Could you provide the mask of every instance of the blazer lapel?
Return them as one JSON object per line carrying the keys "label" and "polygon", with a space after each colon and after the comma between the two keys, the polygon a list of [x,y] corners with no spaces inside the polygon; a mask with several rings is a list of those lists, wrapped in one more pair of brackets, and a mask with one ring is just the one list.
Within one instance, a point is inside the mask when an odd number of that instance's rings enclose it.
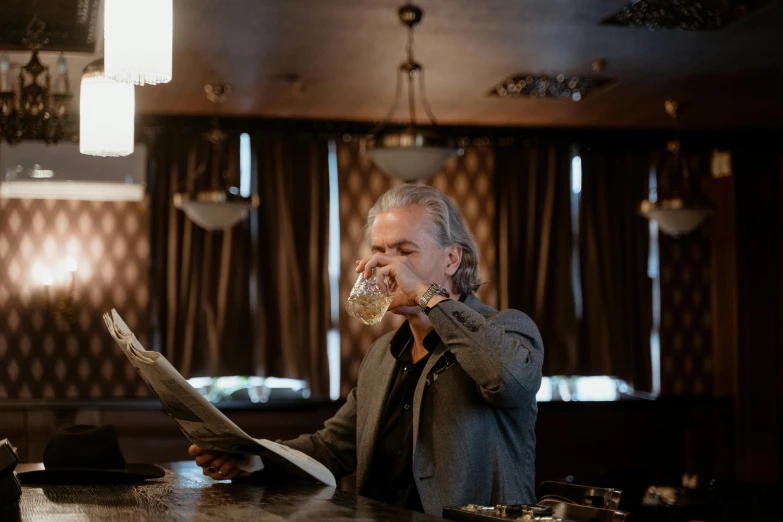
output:
{"label": "blazer lapel", "polygon": [[[427,376],[437,362],[447,349],[445,343],[441,342],[431,354],[426,364],[415,390],[413,405],[413,454],[415,459],[418,438],[420,420],[421,405],[426,385]],[[480,311],[481,303],[472,293],[463,302],[473,310]]]}
{"label": "blazer lapel", "polygon": [[366,422],[358,443],[357,454],[358,467],[357,474],[357,490],[361,492],[366,476],[366,472],[369,468],[376,444],[385,404],[393,378],[396,360],[391,354],[387,345],[384,349],[384,356],[369,382],[376,382],[377,386],[373,387],[372,392],[367,399],[367,413]]}
{"label": "blazer lapel", "polygon": [[438,360],[443,354],[447,348],[445,344],[441,342],[430,355],[419,379],[414,393],[413,408],[413,455],[416,456],[416,445],[418,440],[418,436],[421,406],[423,396],[426,386],[427,376]]}

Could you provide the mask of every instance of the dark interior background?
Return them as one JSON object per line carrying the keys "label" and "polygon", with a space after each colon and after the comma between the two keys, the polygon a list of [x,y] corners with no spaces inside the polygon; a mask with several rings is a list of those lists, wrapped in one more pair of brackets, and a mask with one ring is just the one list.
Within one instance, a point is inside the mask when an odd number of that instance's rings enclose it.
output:
{"label": "dark interior background", "polygon": [[[467,154],[452,160],[431,182],[458,202],[479,242],[488,283],[481,291],[482,300],[497,307],[525,288],[503,285],[499,227],[504,170],[500,159],[511,148],[525,149],[551,143],[640,146],[659,155],[673,128],[662,107],[667,98],[683,102],[683,139],[694,155],[699,187],[714,206],[713,216],[698,230],[685,238],[660,237],[661,307],[661,394],[657,399],[608,403],[541,403],[538,426],[537,480],[570,478],[577,482],[626,488],[638,500],[647,485],[678,485],[683,472],[699,474],[703,485],[713,479],[762,503],[774,500],[783,472],[783,147],[783,106],[778,89],[783,76],[783,3],[773,1],[725,28],[714,31],[657,31],[602,25],[600,20],[626,5],[623,0],[483,0],[434,0],[422,3],[426,18],[416,33],[416,57],[426,66],[428,98],[445,134],[462,140]],[[39,460],[47,437],[58,426],[77,422],[117,424],[128,461],[186,459],[187,442],[144,389],[106,333],[99,314],[114,306],[148,345],[165,351],[158,242],[162,223],[160,191],[167,178],[149,179],[150,192],[145,203],[129,204],[0,199],[0,437],[12,439],[25,459]],[[203,93],[204,83],[230,83],[234,90],[221,112],[227,130],[281,143],[336,141],[338,156],[342,266],[351,265],[369,204],[394,183],[360,155],[358,141],[386,112],[393,96],[395,68],[403,58],[404,38],[391,0],[286,0],[175,0],[174,79],[170,84],[137,89],[137,138],[153,149],[172,137],[196,140],[208,126],[212,108]],[[51,25],[51,44],[41,55],[51,65],[62,49],[68,59],[76,112],[81,67],[100,54],[101,2],[38,0],[38,15]],[[77,320],[71,331],[49,321],[39,289],[28,282],[29,262],[48,253],[50,238],[78,241],[90,262],[75,280]],[[497,83],[513,73],[589,74],[595,60],[606,60],[602,74],[616,81],[580,102],[493,97],[488,94]],[[227,407],[227,411],[246,431],[268,438],[285,438],[316,429],[341,405],[320,397],[301,403]],[[368,344],[392,321],[372,330],[340,317],[342,396],[349,392]],[[0,9],[0,50],[9,50],[13,62],[23,63],[30,55],[17,43],[32,12],[32,2],[6,1]],[[709,155],[714,148],[732,152],[732,176],[716,179],[710,174]],[[343,303],[352,282],[345,274],[339,284]]]}

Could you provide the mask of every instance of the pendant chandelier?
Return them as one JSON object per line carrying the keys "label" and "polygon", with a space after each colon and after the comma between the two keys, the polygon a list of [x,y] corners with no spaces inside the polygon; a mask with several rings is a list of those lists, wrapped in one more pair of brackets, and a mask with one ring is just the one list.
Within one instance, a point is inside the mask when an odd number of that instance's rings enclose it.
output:
{"label": "pendant chandelier", "polygon": [[80,106],[80,152],[87,155],[111,157],[126,156],[134,151],[135,116],[135,97],[133,85],[114,81],[105,76],[103,59],[99,59],[85,66],[81,83]]}
{"label": "pendant chandelier", "polygon": [[[219,127],[218,108],[226,99],[231,90],[229,85],[207,85],[205,89],[209,100],[215,104],[216,109],[211,130],[205,134],[205,139],[213,146],[212,157],[212,166],[211,187],[205,190],[195,190],[189,193],[180,192],[173,196],[173,203],[176,208],[183,211],[195,224],[209,231],[228,229],[239,223],[247,214],[250,209],[258,206],[260,199],[257,194],[246,197],[241,196],[237,187],[220,187],[221,179],[227,186],[228,182],[226,175],[220,172],[225,151],[225,143],[229,136]],[[208,169],[202,168],[197,176],[202,175]]]}
{"label": "pendant chandelier", "polygon": [[27,65],[21,66],[16,87],[10,75],[11,62],[7,54],[0,55],[0,138],[4,138],[9,144],[16,144],[24,140],[42,140],[50,144],[55,143],[64,138],[70,138],[74,133],[70,125],[68,108],[72,95],[69,86],[67,64],[63,55],[58,58],[57,71],[53,87],[48,67],[43,65],[39,58],[39,49],[49,41],[44,37],[45,23],[34,14],[26,29],[26,35],[23,41],[33,52]]}
{"label": "pendant chandelier", "polygon": [[670,236],[677,237],[689,234],[701,225],[711,213],[711,207],[700,199],[693,187],[686,155],[682,152],[677,123],[679,114],[679,107],[677,103],[672,101],[666,101],[665,106],[666,113],[675,120],[675,139],[667,143],[667,150],[662,172],[659,178],[657,194],[663,196],[643,201],[640,206],[640,214],[650,220],[655,220],[660,230]]}
{"label": "pendant chandelier", "polygon": [[107,77],[117,81],[139,85],[165,83],[171,81],[172,75],[173,7],[172,0],[106,0],[104,22],[105,52],[105,69]]}
{"label": "pendant chandelier", "polygon": [[[423,66],[415,61],[413,55],[413,45],[414,27],[422,21],[423,11],[415,5],[407,4],[398,9],[399,21],[408,28],[407,58],[397,69],[396,93],[392,106],[385,119],[364,141],[365,154],[382,170],[390,176],[408,181],[412,181],[429,178],[438,172],[449,158],[458,153],[458,149],[447,139],[430,130],[417,126],[416,115],[416,95],[417,79],[421,103],[432,125],[438,125],[426,98]],[[395,129],[391,122],[401,98],[405,77],[407,86],[409,113],[409,123],[402,129]]]}

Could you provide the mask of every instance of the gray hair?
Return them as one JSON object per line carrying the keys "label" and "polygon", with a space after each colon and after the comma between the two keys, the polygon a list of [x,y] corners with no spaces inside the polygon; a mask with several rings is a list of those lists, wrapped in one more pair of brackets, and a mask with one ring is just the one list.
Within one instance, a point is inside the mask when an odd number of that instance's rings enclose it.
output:
{"label": "gray hair", "polygon": [[390,210],[415,205],[421,206],[431,218],[433,225],[432,235],[441,249],[456,244],[462,248],[462,256],[460,265],[452,278],[453,290],[460,294],[474,293],[481,285],[478,272],[479,262],[479,253],[474,239],[464,222],[459,210],[447,196],[434,188],[423,185],[408,183],[386,191],[369,211],[365,230],[367,241],[371,241],[372,228],[378,215]]}

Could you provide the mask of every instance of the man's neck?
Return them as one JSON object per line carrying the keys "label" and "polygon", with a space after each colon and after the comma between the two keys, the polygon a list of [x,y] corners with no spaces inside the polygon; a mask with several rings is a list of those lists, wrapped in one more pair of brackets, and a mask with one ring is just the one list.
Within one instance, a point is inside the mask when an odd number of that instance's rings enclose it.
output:
{"label": "man's neck", "polygon": [[410,317],[408,317],[408,322],[413,338],[413,344],[411,350],[412,359],[414,364],[426,356],[428,352],[424,346],[424,340],[429,333],[434,329],[427,316],[422,313],[422,314]]}
{"label": "man's neck", "polygon": [[[429,333],[433,331],[434,328],[427,315],[417,307],[410,307],[410,314],[405,314],[408,323],[413,336],[414,341],[411,354],[414,364],[426,356],[428,352],[424,346],[424,340]],[[431,299],[432,306],[444,299],[440,296],[436,296]],[[460,295],[450,291],[452,300],[459,300]]]}

